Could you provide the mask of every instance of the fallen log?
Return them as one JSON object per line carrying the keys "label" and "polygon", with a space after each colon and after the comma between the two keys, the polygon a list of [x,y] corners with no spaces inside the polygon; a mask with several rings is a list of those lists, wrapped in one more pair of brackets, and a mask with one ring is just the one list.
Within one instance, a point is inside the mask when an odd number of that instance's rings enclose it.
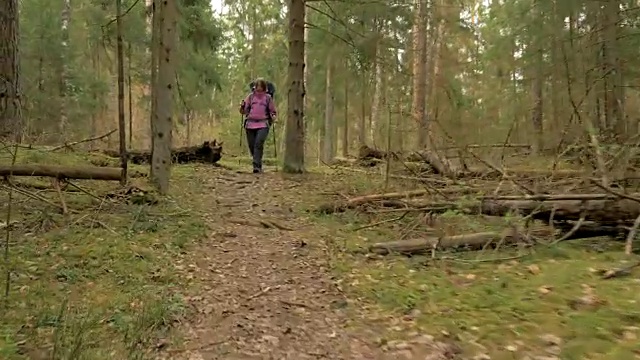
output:
{"label": "fallen log", "polygon": [[[516,212],[539,220],[548,221],[552,219],[556,221],[576,221],[580,219],[596,222],[602,225],[632,222],[640,215],[640,202],[628,199],[608,199],[604,200],[559,200],[547,201],[523,200],[486,200],[468,209],[480,213],[493,216],[504,216],[510,213]],[[639,194],[634,194],[633,197],[638,197]]]}
{"label": "fallen log", "polygon": [[[512,213],[518,214],[547,222],[552,221],[577,221],[583,217],[583,221],[591,221],[603,225],[614,225],[632,222],[640,215],[640,203],[636,201],[627,199],[585,200],[557,200],[547,201],[525,200],[496,200],[487,199],[464,204],[460,203],[437,204],[429,203],[405,202],[402,206],[412,206],[427,209],[432,212],[437,213],[454,210],[470,214],[480,214],[492,216],[505,216]],[[635,198],[640,194],[634,194]],[[393,203],[383,205],[394,205]]]}
{"label": "fallen log", "polygon": [[[508,228],[502,232],[484,232],[469,234],[435,237],[421,238],[380,243],[373,244],[369,248],[370,252],[382,255],[393,253],[412,254],[417,254],[429,251],[463,247],[473,250],[481,249],[493,243],[511,244],[527,240],[527,236],[512,228]],[[539,235],[543,230],[547,235],[551,232],[545,229],[540,229],[535,232]]]}
{"label": "fallen log", "polygon": [[412,198],[428,194],[430,191],[421,189],[410,191],[367,195],[356,197],[344,202],[324,204],[320,205],[316,211],[322,214],[327,214],[346,211],[347,209],[351,209],[364,204],[382,200],[387,200],[407,198]]}
{"label": "fallen log", "polygon": [[[215,164],[221,159],[222,153],[222,146],[223,142],[217,143],[217,139],[212,141],[205,141],[202,145],[176,148],[171,150],[172,162],[181,164],[188,163],[208,163]],[[128,160],[135,164],[147,164],[151,162],[151,150],[132,150],[128,151]],[[119,157],[120,155],[119,151],[111,150],[103,150],[102,153],[111,157]]]}
{"label": "fallen log", "polygon": [[405,154],[399,154],[372,148],[366,145],[363,145],[359,148],[358,157],[360,164],[372,164],[368,166],[373,166],[381,160],[385,160],[389,156],[395,159],[399,159],[403,158],[409,161],[426,163],[432,169],[433,173],[442,175],[451,178],[455,178],[467,170],[466,164],[460,159],[455,160],[431,151],[424,151],[412,152]]}
{"label": "fallen log", "polygon": [[108,180],[119,181],[122,177],[122,169],[118,168],[106,167],[76,166],[33,165],[17,165],[13,166],[0,166],[0,176],[33,176],[48,177],[60,179],[80,179],[103,180]]}
{"label": "fallen log", "polygon": [[[491,245],[504,244],[514,244],[520,242],[530,243],[535,238],[552,239],[553,232],[550,228],[544,227],[539,227],[526,234],[513,228],[507,229],[502,232],[485,232],[438,237],[420,238],[379,243],[374,244],[369,247],[369,252],[382,255],[386,255],[392,253],[409,254],[419,254],[431,251],[458,248],[464,248],[470,250],[479,250]],[[563,240],[570,240],[604,236],[602,232],[605,228],[598,226],[589,225],[591,232],[584,231],[580,232],[575,232]],[[612,235],[610,231],[606,235]]]}
{"label": "fallen log", "polygon": [[[377,202],[383,207],[414,209],[437,213],[442,213],[450,210],[454,210],[470,214],[482,214],[492,216],[505,216],[511,213],[516,213],[545,221],[575,221],[579,220],[596,222],[601,225],[614,225],[632,222],[640,215],[640,193],[634,194],[625,194],[626,198],[621,198],[611,194],[576,194],[544,195],[525,197],[506,196],[502,197],[482,197],[475,200],[464,202],[448,202],[438,203],[427,200],[409,200],[409,198],[420,196],[423,190],[416,190],[411,192],[371,195],[355,198],[348,201],[331,204],[323,204],[315,211],[325,214],[345,211],[368,203]],[[397,201],[405,197],[406,201]]]}

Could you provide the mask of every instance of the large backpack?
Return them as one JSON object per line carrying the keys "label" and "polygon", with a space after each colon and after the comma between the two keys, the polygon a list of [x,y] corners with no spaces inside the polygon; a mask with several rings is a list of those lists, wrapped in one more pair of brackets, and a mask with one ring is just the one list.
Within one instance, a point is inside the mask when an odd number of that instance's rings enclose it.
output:
{"label": "large backpack", "polygon": [[[272,99],[276,99],[275,98],[276,89],[274,84],[268,81],[267,82],[267,87],[266,92],[270,95]],[[255,81],[252,81],[249,85],[250,90],[252,93],[255,87]]]}

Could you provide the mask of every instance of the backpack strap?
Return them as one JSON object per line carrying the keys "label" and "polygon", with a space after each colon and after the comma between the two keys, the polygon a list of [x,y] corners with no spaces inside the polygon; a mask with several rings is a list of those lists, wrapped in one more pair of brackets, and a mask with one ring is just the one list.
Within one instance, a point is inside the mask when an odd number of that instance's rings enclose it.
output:
{"label": "backpack strap", "polygon": [[268,120],[271,120],[271,114],[269,108],[270,104],[271,106],[271,102],[272,98],[271,95],[267,94],[267,99],[265,105],[265,109],[266,115]]}

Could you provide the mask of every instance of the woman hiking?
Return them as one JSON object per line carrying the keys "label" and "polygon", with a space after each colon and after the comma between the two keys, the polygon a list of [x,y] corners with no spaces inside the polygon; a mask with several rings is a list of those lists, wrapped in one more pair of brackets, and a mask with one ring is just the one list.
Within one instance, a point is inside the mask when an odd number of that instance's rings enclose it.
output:
{"label": "woman hiking", "polygon": [[244,123],[250,154],[251,152],[253,167],[253,173],[262,173],[262,161],[264,145],[271,125],[275,121],[276,115],[276,108],[273,100],[267,92],[267,82],[260,78],[255,81],[255,88],[241,104],[240,111],[245,117]]}

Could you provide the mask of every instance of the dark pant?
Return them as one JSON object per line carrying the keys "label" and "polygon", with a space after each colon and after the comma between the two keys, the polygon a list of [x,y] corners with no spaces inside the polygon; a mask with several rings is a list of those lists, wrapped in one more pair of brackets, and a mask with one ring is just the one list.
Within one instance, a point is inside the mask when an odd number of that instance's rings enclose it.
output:
{"label": "dark pant", "polygon": [[254,129],[246,129],[247,140],[250,152],[252,156],[253,160],[253,170],[262,170],[262,161],[264,146],[267,137],[269,133],[269,126],[264,128]]}

